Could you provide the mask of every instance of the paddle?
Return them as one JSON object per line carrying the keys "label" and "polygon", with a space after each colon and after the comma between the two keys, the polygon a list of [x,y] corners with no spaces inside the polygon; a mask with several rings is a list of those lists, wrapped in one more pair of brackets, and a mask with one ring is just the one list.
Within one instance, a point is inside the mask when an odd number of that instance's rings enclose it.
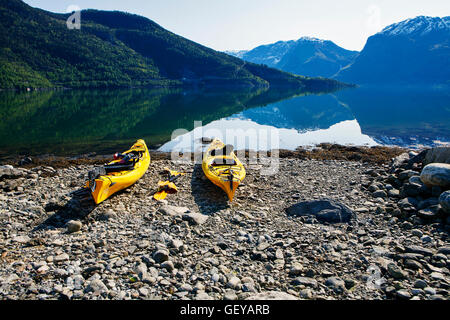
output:
{"label": "paddle", "polygon": [[178,190],[175,184],[175,182],[180,176],[185,175],[185,173],[174,171],[167,168],[164,168],[165,171],[168,172],[168,180],[164,181],[159,181],[158,184],[158,190],[153,196],[155,200],[162,200],[166,198],[168,194],[172,194],[177,192]]}

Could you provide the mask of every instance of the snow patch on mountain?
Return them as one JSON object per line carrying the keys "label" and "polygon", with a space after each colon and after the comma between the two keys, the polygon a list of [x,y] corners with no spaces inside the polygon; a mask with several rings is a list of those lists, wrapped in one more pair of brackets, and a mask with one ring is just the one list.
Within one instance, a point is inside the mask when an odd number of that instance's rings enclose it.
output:
{"label": "snow patch on mountain", "polygon": [[424,35],[434,31],[450,30],[450,17],[442,17],[444,18],[437,17],[419,16],[419,17],[407,19],[398,23],[393,24],[386,27],[380,32],[378,34],[390,35],[392,36],[417,34],[418,35]]}
{"label": "snow patch on mountain", "polygon": [[241,59],[243,58],[243,56],[250,50],[227,50],[229,51],[225,51],[223,52],[229,55],[237,57]]}
{"label": "snow patch on mountain", "polygon": [[309,42],[322,43],[320,44],[327,42],[328,40],[319,39],[314,37],[305,36],[300,38],[299,37],[298,41],[304,41]]}

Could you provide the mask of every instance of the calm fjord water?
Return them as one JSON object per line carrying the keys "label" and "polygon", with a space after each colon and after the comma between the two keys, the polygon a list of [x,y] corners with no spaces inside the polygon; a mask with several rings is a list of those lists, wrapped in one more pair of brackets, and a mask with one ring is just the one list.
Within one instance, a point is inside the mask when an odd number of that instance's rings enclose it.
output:
{"label": "calm fjord water", "polygon": [[[150,146],[164,151],[192,149],[192,140],[200,134],[227,137],[236,148],[255,147],[235,137],[225,135],[225,129],[242,132],[278,129],[279,149],[294,149],[300,145],[312,145],[324,142],[360,145],[370,145],[429,146],[450,142],[450,91],[446,89],[365,88],[361,87],[330,93],[313,94],[279,90],[224,90],[218,91],[206,90],[188,91],[180,89],[71,90],[23,93],[0,92],[0,155],[10,154],[32,155],[48,153],[63,155],[83,154],[92,152],[109,153],[122,150],[139,138],[144,138]],[[172,134],[175,129],[185,129],[184,134],[173,141]],[[195,128],[194,121],[201,121],[202,127]],[[257,143],[256,148],[263,149],[264,143]]]}

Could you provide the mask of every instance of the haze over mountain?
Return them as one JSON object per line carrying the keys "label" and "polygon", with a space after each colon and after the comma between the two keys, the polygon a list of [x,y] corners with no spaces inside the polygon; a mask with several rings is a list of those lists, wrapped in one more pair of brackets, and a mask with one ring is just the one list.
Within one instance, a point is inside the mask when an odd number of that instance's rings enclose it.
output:
{"label": "haze over mountain", "polygon": [[85,10],[81,12],[81,30],[69,30],[65,22],[71,14],[58,14],[31,7],[19,0],[0,0],[0,88],[47,87],[68,87],[157,86],[169,86],[190,84],[212,86],[219,85],[253,87],[284,86],[298,87],[308,90],[319,90],[335,88],[341,85],[333,80],[309,79],[251,63],[245,63],[241,60],[203,46],[168,31],[147,18],[122,12],[112,11]]}
{"label": "haze over mountain", "polygon": [[339,72],[335,79],[358,84],[427,84],[450,83],[450,17],[432,17],[420,16],[390,25],[369,38],[364,48],[352,64]]}
{"label": "haze over mountain", "polygon": [[281,41],[271,44],[259,46],[249,51],[228,51],[227,53],[238,57],[250,62],[262,64],[295,74],[316,77],[316,76],[331,77],[337,73],[342,68],[351,63],[358,53],[357,51],[351,51],[341,48],[331,41],[308,37],[303,37],[297,40],[285,41]]}

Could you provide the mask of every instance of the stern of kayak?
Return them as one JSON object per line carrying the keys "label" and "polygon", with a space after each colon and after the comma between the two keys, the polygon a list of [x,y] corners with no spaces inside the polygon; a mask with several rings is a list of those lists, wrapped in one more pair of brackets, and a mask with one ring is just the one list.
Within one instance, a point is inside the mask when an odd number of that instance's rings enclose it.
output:
{"label": "stern of kayak", "polygon": [[87,182],[87,187],[91,189],[91,194],[93,199],[96,204],[99,204],[105,200],[110,196],[109,188],[111,184],[109,181],[105,181],[100,179],[96,179],[94,183],[96,185],[91,187],[89,184],[92,182]]}

